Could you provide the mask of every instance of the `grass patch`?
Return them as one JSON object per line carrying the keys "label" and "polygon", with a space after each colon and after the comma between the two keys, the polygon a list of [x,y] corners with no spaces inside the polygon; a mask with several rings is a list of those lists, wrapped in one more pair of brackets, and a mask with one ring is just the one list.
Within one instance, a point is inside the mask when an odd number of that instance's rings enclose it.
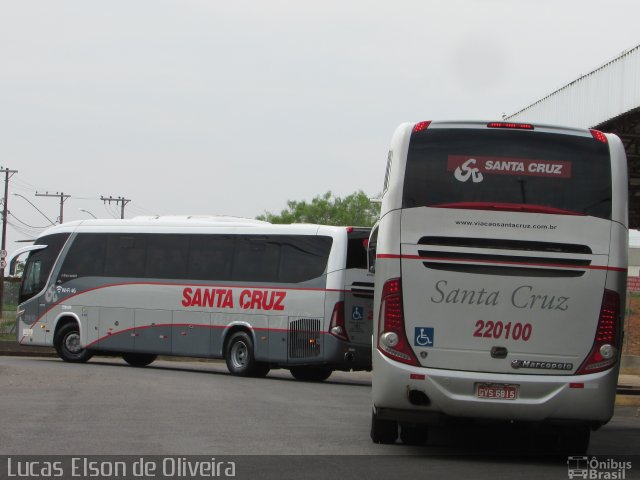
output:
{"label": "grass patch", "polygon": [[10,333],[15,327],[15,319],[4,319],[0,321],[0,339],[5,340],[5,337],[15,338],[15,333]]}

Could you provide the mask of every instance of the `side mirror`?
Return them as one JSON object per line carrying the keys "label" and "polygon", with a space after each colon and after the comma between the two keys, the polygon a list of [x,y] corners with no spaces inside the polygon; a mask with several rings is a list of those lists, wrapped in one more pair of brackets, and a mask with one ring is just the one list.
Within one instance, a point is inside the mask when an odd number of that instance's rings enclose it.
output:
{"label": "side mirror", "polygon": [[378,226],[377,223],[373,228],[370,235],[368,244],[367,249],[367,268],[370,273],[375,273],[375,268],[377,248]]}

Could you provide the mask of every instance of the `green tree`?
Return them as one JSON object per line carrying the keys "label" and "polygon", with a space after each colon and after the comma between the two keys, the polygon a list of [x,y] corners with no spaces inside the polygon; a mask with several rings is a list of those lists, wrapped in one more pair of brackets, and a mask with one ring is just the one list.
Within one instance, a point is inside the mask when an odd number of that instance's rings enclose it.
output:
{"label": "green tree", "polygon": [[334,195],[329,191],[322,195],[318,195],[309,202],[288,200],[286,209],[277,214],[267,212],[255,218],[278,224],[305,223],[344,226],[372,226],[378,218],[380,210],[380,204],[371,202],[368,196],[360,190],[343,198]]}

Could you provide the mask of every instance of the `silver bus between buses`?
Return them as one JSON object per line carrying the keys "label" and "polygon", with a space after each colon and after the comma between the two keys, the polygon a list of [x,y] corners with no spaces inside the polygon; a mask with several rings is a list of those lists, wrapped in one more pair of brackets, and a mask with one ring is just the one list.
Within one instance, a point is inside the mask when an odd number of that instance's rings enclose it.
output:
{"label": "silver bus between buses", "polygon": [[20,344],[54,346],[62,360],[82,363],[97,353],[121,355],[132,366],[146,366],[159,355],[224,358],[231,373],[240,376],[264,376],[272,368],[285,367],[299,380],[323,381],[335,370],[358,370],[371,369],[372,279],[366,268],[366,247],[370,229],[311,225],[273,225],[266,222],[222,217],[143,217],[127,220],[89,220],[69,223],[47,229],[32,245],[14,252],[13,265],[20,254],[29,252],[24,269],[17,315],[17,336]]}
{"label": "silver bus between buses", "polygon": [[554,447],[580,452],[587,449],[591,430],[606,424],[613,415],[621,345],[627,276],[627,172],[625,151],[619,137],[593,130],[501,122],[433,122],[401,125],[394,134],[388,160],[380,220],[370,236],[370,259],[375,261],[374,327],[372,440],[381,443],[394,443],[399,435],[404,443],[424,443],[428,426],[477,420],[515,422],[552,434]]}

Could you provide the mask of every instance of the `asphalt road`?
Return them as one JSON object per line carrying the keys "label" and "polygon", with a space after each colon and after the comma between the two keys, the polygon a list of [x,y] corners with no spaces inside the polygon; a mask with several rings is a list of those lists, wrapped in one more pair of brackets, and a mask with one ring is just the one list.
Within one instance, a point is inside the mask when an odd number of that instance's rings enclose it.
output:
{"label": "asphalt road", "polygon": [[[498,433],[480,429],[456,433],[437,432],[427,446],[377,445],[370,441],[370,374],[336,372],[324,383],[306,383],[295,381],[286,370],[272,371],[267,378],[247,379],[230,376],[221,362],[176,362],[158,361],[146,368],[134,368],[115,358],[95,358],[86,364],[69,364],[53,358],[0,357],[1,422],[0,433],[0,455],[173,455],[237,456],[242,455],[307,455],[303,457],[264,457],[265,466],[274,462],[279,478],[289,478],[280,469],[285,465],[294,478],[326,478],[331,471],[343,478],[391,478],[384,472],[419,474],[418,478],[567,478],[567,459],[530,456],[530,444],[516,432]],[[593,434],[589,454],[603,458],[615,455],[637,455],[640,450],[640,420],[637,407],[621,407],[608,425]],[[247,463],[245,473],[266,472],[255,464],[263,460],[238,457]],[[625,473],[627,479],[640,473],[640,457],[635,457],[638,467]]]}

